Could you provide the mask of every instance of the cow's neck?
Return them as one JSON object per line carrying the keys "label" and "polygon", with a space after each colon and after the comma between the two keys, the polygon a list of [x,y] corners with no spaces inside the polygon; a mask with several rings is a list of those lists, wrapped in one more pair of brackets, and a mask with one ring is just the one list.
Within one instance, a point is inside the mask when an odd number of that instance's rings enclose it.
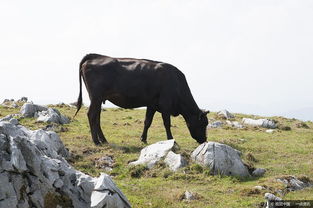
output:
{"label": "cow's neck", "polygon": [[190,122],[192,116],[198,116],[200,111],[201,111],[196,103],[193,98],[191,94],[190,97],[191,95],[190,99],[186,100],[182,102],[181,103],[181,114],[188,123]]}

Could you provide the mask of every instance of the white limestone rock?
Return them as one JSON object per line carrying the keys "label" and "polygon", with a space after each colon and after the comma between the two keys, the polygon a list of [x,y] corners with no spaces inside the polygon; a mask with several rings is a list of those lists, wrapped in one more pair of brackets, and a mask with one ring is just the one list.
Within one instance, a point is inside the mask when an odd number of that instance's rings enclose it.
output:
{"label": "white limestone rock", "polygon": [[38,118],[37,119],[38,122],[40,122],[55,123],[60,124],[66,124],[70,122],[68,118],[60,114],[60,113],[57,109],[49,108],[45,111],[41,111],[37,113]]}
{"label": "white limestone rock", "polygon": [[215,142],[205,142],[197,147],[191,154],[191,159],[198,164],[210,168],[210,173],[214,175],[220,174],[223,175],[229,175],[241,177],[249,177],[250,175],[248,170],[241,160],[240,156],[239,151],[234,149],[228,145],[222,144]]}
{"label": "white limestone rock", "polygon": [[[41,208],[45,207],[45,201],[50,199],[46,196],[60,196],[60,193],[65,196],[66,202],[70,205],[76,208],[81,208],[90,207],[92,202],[91,196],[96,184],[100,179],[91,177],[75,169],[64,159],[70,155],[62,142],[56,133],[47,131],[40,130],[32,131],[20,125],[15,125],[7,121],[2,121],[0,124],[0,207],[17,207],[26,208],[30,206]],[[108,192],[110,204],[115,204],[120,205],[123,203],[128,205],[124,207],[130,207],[117,187],[112,185],[112,181],[106,185],[107,179],[103,183],[103,187],[108,187],[115,192]],[[55,203],[56,208],[63,205]]]}
{"label": "white limestone rock", "polygon": [[174,172],[181,168],[186,166],[187,165],[187,161],[182,155],[174,153],[175,152],[169,151],[168,155],[167,153],[165,160],[163,161],[169,166],[170,170],[174,171]]}
{"label": "white limestone rock", "polygon": [[130,208],[131,206],[129,202],[122,192],[119,190],[111,179],[109,175],[102,173],[98,179],[97,180],[93,192],[92,190],[91,199],[91,208]]}
{"label": "white limestone rock", "polygon": [[129,163],[129,165],[138,165],[142,164],[147,166],[150,169],[155,166],[155,164],[166,156],[169,152],[170,151],[174,149],[176,144],[174,139],[171,140],[161,141],[150,145],[141,150],[141,152],[138,160],[133,162]]}
{"label": "white limestone rock", "polygon": [[256,126],[260,127],[273,129],[277,128],[277,127],[276,123],[272,120],[266,119],[256,119],[258,120],[254,119],[248,118],[243,118],[242,121],[242,123],[248,125],[252,126]]}

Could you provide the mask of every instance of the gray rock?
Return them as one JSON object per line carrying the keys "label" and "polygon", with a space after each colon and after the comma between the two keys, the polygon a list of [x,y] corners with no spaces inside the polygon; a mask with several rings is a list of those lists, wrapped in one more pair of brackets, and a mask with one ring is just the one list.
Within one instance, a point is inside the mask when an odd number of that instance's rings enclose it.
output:
{"label": "gray rock", "polygon": [[281,198],[276,196],[273,194],[269,193],[265,193],[264,198],[268,201],[282,201],[282,199]]}
{"label": "gray rock", "polygon": [[[92,193],[98,180],[74,169],[65,159],[69,154],[62,142],[56,133],[42,130],[31,131],[20,125],[14,125],[6,120],[0,123],[0,207],[20,207],[25,208],[30,206],[41,208],[45,206],[45,201],[52,197],[57,196],[61,193],[68,199],[67,203],[71,206],[79,208],[90,207]],[[104,180],[103,187],[109,187],[106,199],[112,204],[117,204],[118,206],[122,204],[128,204],[124,207],[130,207],[129,203],[112,181]],[[55,206],[59,207],[64,205],[56,202]],[[98,192],[106,192],[98,187]]]}
{"label": "gray rock", "polygon": [[266,169],[261,168],[257,168],[252,172],[252,176],[259,177],[263,176],[265,174],[266,170]]}
{"label": "gray rock", "polygon": [[258,126],[260,127],[273,129],[277,128],[277,126],[273,120],[265,119],[257,119],[257,120],[249,118],[243,118],[242,121],[242,123],[247,125],[254,126]]}
{"label": "gray rock", "polygon": [[229,175],[241,177],[249,177],[250,175],[247,169],[243,163],[238,153],[238,151],[227,145],[214,142],[205,142],[197,147],[191,154],[191,159],[198,164],[210,168],[210,173],[214,175],[220,174],[223,175]]}
{"label": "gray rock", "polygon": [[102,173],[98,179],[96,183],[95,187],[91,195],[91,208],[130,208],[131,206],[129,202],[122,192],[118,189],[117,189],[115,184],[107,174]]}
{"label": "gray rock", "polygon": [[196,197],[194,193],[190,192],[187,190],[186,190],[184,194],[183,199],[188,201],[192,200],[196,200],[197,197]]}
{"label": "gray rock", "polygon": [[26,103],[21,107],[20,112],[23,115],[21,116],[28,117],[34,117],[35,113],[40,111],[44,111],[48,110],[48,108],[44,106],[37,105],[30,103]]}
{"label": "gray rock", "polygon": [[97,168],[101,168],[108,172],[111,171],[112,171],[114,165],[114,161],[112,157],[110,156],[104,156],[95,161],[95,165]]}
{"label": "gray rock", "polygon": [[155,164],[166,156],[169,152],[170,151],[175,149],[175,144],[176,144],[174,139],[170,140],[162,141],[150,145],[141,150],[141,152],[138,160],[133,162],[129,163],[129,165],[141,165],[139,164],[148,165],[146,166],[150,169],[155,166]]}
{"label": "gray rock", "polygon": [[312,187],[313,186],[313,182],[308,179],[306,180],[301,180],[298,178],[294,176],[284,176],[286,177],[278,178],[277,181],[282,183],[285,184],[288,191],[294,191],[303,189],[308,187]]}
{"label": "gray rock", "polygon": [[227,119],[231,119],[235,117],[235,116],[228,111],[224,109],[224,110],[219,111],[217,114],[220,118]]}
{"label": "gray rock", "polygon": [[181,168],[186,166],[187,165],[187,161],[186,160],[182,155],[174,153],[175,152],[169,151],[164,161],[169,167],[172,171],[176,171]]}
{"label": "gray rock", "polygon": [[65,124],[69,123],[69,119],[62,115],[60,113],[57,109],[49,108],[47,109],[49,110],[37,112],[37,115],[35,116],[38,116],[37,121],[40,122],[54,123],[61,124]]}
{"label": "gray rock", "polygon": [[208,124],[208,128],[219,128],[223,126],[223,122],[219,121],[214,121],[216,122],[210,123]]}

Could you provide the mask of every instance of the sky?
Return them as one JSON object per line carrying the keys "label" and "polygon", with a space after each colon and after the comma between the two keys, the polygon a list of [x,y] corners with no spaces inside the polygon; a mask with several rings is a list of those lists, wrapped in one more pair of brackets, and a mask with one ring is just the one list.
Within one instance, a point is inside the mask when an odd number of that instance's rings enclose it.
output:
{"label": "sky", "polygon": [[[80,61],[85,54],[96,53],[117,57],[144,58],[166,62],[176,66],[185,74],[194,97],[200,108],[216,111],[227,108],[230,112],[255,114],[267,116],[279,115],[307,120],[313,120],[313,5],[312,0],[205,0],[155,0],[151,1],[141,0],[129,0],[57,1],[17,1],[1,0],[0,8],[0,102],[6,98],[20,99],[23,95],[38,104],[67,103],[76,101],[79,92],[78,67]],[[82,98],[85,103],[89,102],[88,94],[84,89]],[[112,103],[104,106],[111,107]]]}

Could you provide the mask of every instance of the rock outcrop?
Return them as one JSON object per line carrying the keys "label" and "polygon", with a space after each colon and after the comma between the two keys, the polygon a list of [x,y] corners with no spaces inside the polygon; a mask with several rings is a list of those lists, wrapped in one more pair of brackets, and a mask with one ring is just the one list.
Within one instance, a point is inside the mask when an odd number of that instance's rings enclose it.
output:
{"label": "rock outcrop", "polygon": [[[55,207],[73,207],[82,208],[89,207],[93,204],[97,204],[93,207],[109,207],[105,204],[113,204],[110,207],[131,207],[127,199],[115,185],[108,175],[102,175],[98,178],[94,178],[74,169],[65,159],[71,156],[68,151],[64,146],[58,135],[55,132],[40,130],[33,131],[9,121],[0,121],[0,207],[18,207],[22,208],[35,207],[48,207],[52,205]],[[93,200],[93,191],[97,191],[97,203]],[[99,198],[101,198],[101,204],[104,206],[100,206]]]}

